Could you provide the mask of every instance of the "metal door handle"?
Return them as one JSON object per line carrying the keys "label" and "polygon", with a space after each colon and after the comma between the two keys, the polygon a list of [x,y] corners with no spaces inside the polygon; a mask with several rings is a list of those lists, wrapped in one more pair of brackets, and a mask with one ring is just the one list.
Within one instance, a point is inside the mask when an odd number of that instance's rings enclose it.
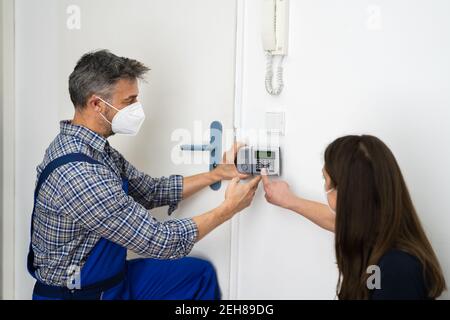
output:
{"label": "metal door handle", "polygon": [[[222,152],[222,130],[223,132],[222,124],[218,121],[213,121],[210,126],[210,143],[208,144],[194,145],[196,144],[185,145],[181,145],[180,147],[182,151],[210,151],[210,161],[209,168],[211,172],[213,170],[220,164]],[[215,183],[210,186],[212,190],[219,190],[221,186],[221,181]]]}

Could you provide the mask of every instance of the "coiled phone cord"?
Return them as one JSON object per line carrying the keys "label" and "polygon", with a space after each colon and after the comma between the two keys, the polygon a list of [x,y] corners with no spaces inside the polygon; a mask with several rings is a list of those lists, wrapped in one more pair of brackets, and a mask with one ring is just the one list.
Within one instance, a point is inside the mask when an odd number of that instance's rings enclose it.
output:
{"label": "coiled phone cord", "polygon": [[266,52],[266,72],[265,83],[266,91],[271,95],[279,95],[282,91],[284,87],[283,78],[283,69],[282,64],[284,59],[284,55],[281,55],[279,63],[276,74],[277,85],[274,89],[273,84],[273,66],[274,54],[273,56],[270,52]]}

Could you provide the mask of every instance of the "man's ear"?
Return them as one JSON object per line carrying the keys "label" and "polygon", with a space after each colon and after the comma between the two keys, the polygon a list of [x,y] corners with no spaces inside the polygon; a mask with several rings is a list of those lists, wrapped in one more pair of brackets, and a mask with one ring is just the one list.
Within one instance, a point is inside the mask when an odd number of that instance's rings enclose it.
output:
{"label": "man's ear", "polygon": [[90,110],[93,110],[97,112],[101,111],[101,100],[95,95],[91,95],[88,99],[86,105],[87,108],[90,108]]}

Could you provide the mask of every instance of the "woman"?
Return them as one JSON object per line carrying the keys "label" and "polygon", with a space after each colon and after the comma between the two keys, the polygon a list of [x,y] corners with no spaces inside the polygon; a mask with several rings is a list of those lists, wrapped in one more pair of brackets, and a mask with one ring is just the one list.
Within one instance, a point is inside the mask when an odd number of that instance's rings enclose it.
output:
{"label": "woman", "polygon": [[[392,153],[386,145],[376,137],[365,135],[341,137],[330,144],[325,151],[325,164],[323,170],[328,206],[298,197],[291,192],[287,183],[283,181],[269,181],[268,176],[263,176],[267,202],[289,209],[302,215],[323,228],[335,232],[335,249],[339,274],[337,293],[338,299],[433,299],[439,296],[446,288],[445,280],[435,254],[423,230],[399,167]],[[368,267],[373,265],[379,266],[381,278],[381,289],[368,289],[367,280],[373,274]]]}

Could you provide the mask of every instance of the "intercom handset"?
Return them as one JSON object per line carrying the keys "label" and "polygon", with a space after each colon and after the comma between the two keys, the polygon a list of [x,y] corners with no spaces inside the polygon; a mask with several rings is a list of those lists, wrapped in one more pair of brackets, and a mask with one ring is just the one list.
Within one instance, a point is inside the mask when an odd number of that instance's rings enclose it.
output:
{"label": "intercom handset", "polygon": [[[288,41],[288,31],[289,25],[288,21],[289,11],[289,0],[263,0],[263,6],[262,11],[263,15],[262,20],[262,42],[263,48],[266,53],[266,74],[265,81],[266,91],[271,95],[279,95],[282,91],[284,86],[283,79],[283,70],[282,65],[284,57],[287,53]],[[274,56],[280,56],[279,64],[275,73],[277,84],[274,88],[273,81],[274,74],[273,67]]]}
{"label": "intercom handset", "polygon": [[273,55],[287,55],[288,47],[288,30],[289,0],[263,0],[263,6],[262,11],[263,15],[262,20],[262,39],[263,49]]}
{"label": "intercom handset", "polygon": [[237,168],[240,173],[255,175],[261,175],[261,169],[265,168],[268,175],[273,175],[278,176],[281,174],[280,159],[280,147],[270,148],[257,148],[247,146],[239,149],[237,156]]}

